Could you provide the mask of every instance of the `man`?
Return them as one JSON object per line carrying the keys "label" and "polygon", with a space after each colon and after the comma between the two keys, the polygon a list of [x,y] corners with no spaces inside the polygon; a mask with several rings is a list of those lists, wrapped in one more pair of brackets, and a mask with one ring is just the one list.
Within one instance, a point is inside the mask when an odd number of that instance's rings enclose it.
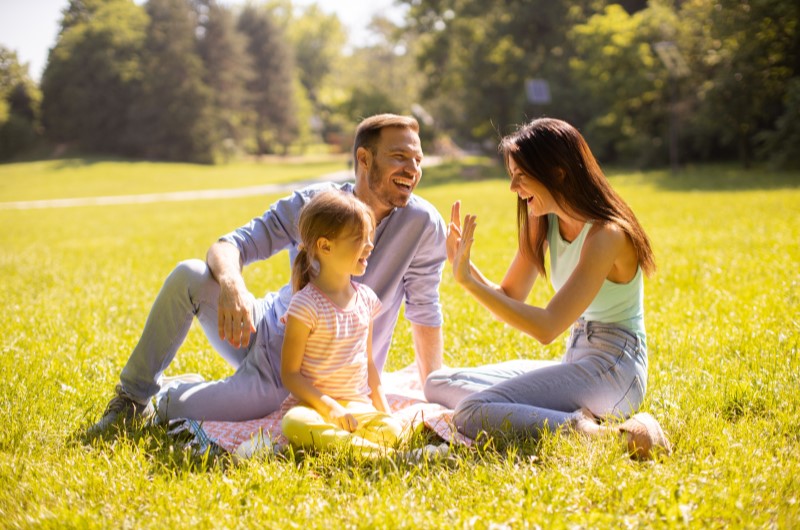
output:
{"label": "man", "polygon": [[[151,398],[158,394],[157,412],[162,420],[180,417],[213,421],[241,421],[263,417],[277,409],[288,394],[280,379],[280,357],[284,327],[280,320],[290,302],[291,286],[287,286],[258,300],[246,288],[241,267],[287,249],[293,262],[299,242],[297,226],[300,211],[315,193],[335,188],[351,192],[373,209],[377,223],[368,270],[355,280],[370,286],[382,300],[382,309],[374,321],[373,352],[377,368],[382,371],[401,304],[405,302],[405,314],[411,324],[417,366],[422,384],[429,373],[442,366],[442,317],[438,290],[446,254],[444,220],[430,203],[412,194],[421,177],[422,152],[417,121],[413,118],[383,113],[363,120],[357,129],[353,148],[356,183],[312,185],[276,202],[260,217],[221,238],[208,251],[206,261],[190,260],[180,263],[167,278],[151,310],[141,338],[122,371],[119,385],[101,420],[90,429],[98,433],[114,423],[153,415]],[[163,387],[163,374],[185,338],[195,315],[212,345],[236,370],[233,375],[218,381],[177,381]]]}

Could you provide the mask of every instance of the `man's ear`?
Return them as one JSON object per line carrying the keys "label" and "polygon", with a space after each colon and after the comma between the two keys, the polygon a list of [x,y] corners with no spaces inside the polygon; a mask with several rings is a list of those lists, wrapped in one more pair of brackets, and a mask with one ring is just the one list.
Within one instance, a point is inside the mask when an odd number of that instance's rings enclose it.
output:
{"label": "man's ear", "polygon": [[356,159],[359,167],[366,171],[368,171],[372,163],[373,156],[370,150],[364,147],[359,147],[356,152]]}

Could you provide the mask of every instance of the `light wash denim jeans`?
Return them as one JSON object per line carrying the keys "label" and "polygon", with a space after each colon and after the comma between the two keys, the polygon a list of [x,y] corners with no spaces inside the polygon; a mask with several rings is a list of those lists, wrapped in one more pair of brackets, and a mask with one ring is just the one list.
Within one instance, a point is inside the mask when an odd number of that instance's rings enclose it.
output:
{"label": "light wash denim jeans", "polygon": [[562,361],[516,361],[473,368],[439,370],[431,374],[425,384],[426,399],[455,409],[454,421],[459,431],[474,438],[482,431],[508,432],[535,435],[543,430],[553,430],[576,419],[578,410],[585,407],[597,417],[613,416],[628,417],[638,409],[644,397],[647,379],[647,362],[646,345],[633,333],[617,325],[579,320],[574,326],[568,340],[566,353]]}
{"label": "light wash denim jeans", "polygon": [[[141,337],[121,374],[117,392],[143,404],[158,393],[157,410],[161,419],[186,418],[199,420],[238,421],[260,418],[276,410],[289,393],[282,386],[280,376],[280,354],[283,338],[283,327],[273,307],[277,292],[255,301],[253,311],[256,329],[247,347],[237,348],[219,338],[217,322],[219,287],[204,261],[195,259],[180,262],[166,280],[150,312]],[[195,316],[198,320],[210,344],[236,371],[226,379],[197,383],[180,383],[161,392],[160,378],[173,359],[188,333]]]}

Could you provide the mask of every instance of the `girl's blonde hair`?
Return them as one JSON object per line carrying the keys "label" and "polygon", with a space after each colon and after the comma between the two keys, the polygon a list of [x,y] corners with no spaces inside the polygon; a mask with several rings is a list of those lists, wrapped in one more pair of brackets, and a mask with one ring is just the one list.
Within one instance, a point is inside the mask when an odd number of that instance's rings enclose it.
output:
{"label": "girl's blonde hair", "polygon": [[375,225],[374,216],[370,208],[351,193],[335,190],[317,193],[302,209],[298,225],[301,242],[292,270],[292,288],[295,293],[305,287],[318,272],[313,266],[316,259],[316,243],[320,237],[332,240],[353,234],[360,234],[365,238],[369,237]]}

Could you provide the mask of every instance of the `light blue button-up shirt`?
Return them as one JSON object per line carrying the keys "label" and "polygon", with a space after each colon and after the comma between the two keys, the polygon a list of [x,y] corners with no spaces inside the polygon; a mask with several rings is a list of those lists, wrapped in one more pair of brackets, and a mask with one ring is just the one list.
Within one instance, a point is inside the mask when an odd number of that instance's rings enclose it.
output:
{"label": "light blue button-up shirt", "polygon": [[[365,274],[353,279],[371,287],[382,301],[382,308],[373,321],[373,357],[379,372],[383,369],[401,304],[405,303],[405,317],[414,324],[434,327],[442,326],[442,312],[439,297],[439,286],[446,255],[446,225],[440,214],[430,203],[413,194],[406,207],[393,209],[376,227],[373,250]],[[275,203],[261,216],[221,238],[238,247],[244,265],[266,259],[283,250],[289,250],[290,264],[294,261],[300,239],[297,225],[301,209],[317,192],[338,189],[352,193],[355,186],[350,182],[342,184],[325,183],[306,187]],[[278,317],[284,314],[291,298],[291,285],[285,285],[275,300],[273,310]],[[283,324],[274,318],[266,318],[273,333],[283,334]],[[281,352],[269,352],[273,356]]]}

